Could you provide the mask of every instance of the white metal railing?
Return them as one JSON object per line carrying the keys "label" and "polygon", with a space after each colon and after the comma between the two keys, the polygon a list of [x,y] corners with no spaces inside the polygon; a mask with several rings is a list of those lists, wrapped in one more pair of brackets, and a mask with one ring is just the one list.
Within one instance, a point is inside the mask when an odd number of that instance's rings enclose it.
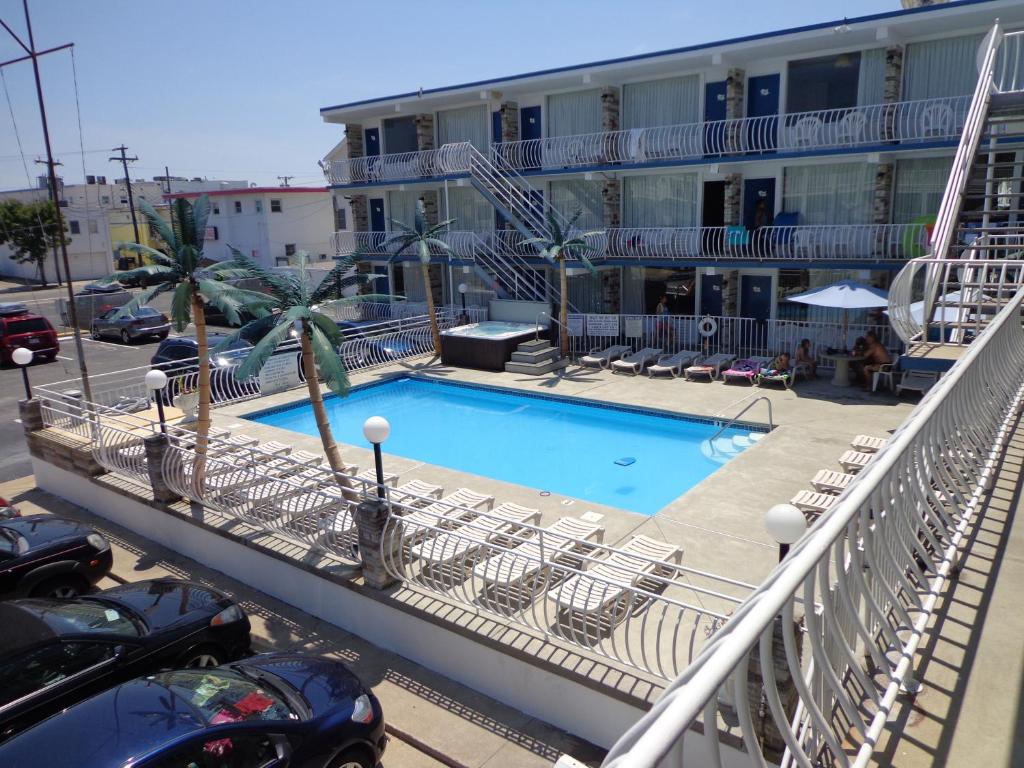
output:
{"label": "white metal railing", "polygon": [[[753,586],[694,569],[674,559],[664,561],[525,523],[512,524],[491,512],[476,511],[468,523],[439,517],[436,526],[424,521],[413,505],[392,503],[392,512],[382,538],[385,567],[395,578],[481,612],[664,679],[671,679],[685,667]],[[497,533],[482,536],[481,531],[497,529]],[[614,555],[621,564],[607,563]]]}
{"label": "white metal railing", "polygon": [[[698,749],[702,754],[698,764],[721,765],[720,714],[729,712],[753,764],[763,766],[755,710],[770,718],[786,743],[781,765],[868,765],[900,690],[912,679],[916,651],[971,526],[999,467],[999,459],[1021,409],[1024,336],[1022,329],[1022,289],[936,385],[832,507],[793,548],[786,559],[733,614],[686,671],[671,683],[654,707],[619,740],[606,757],[605,767],[683,766]],[[764,676],[756,687],[749,681],[751,656],[759,659]],[[776,670],[781,663],[796,689],[782,694]],[[690,731],[703,718],[703,736]],[[797,618],[795,602],[808,608]]]}
{"label": "white metal railing", "polygon": [[438,149],[379,155],[331,161],[324,172],[330,184],[360,184],[441,176],[453,173],[465,173],[469,168],[446,167],[444,163],[445,155],[443,149]]}
{"label": "white metal railing", "polygon": [[[741,357],[756,356],[774,356],[785,351],[793,355],[802,339],[810,340],[815,355],[820,355],[828,349],[852,348],[855,339],[873,330],[887,349],[898,352],[901,347],[899,340],[887,325],[848,324],[844,338],[843,324],[796,320],[760,320],[740,317],[689,315],[621,315],[613,333],[609,333],[606,315],[596,315],[598,332],[590,331],[590,315],[570,315],[570,327],[576,321],[582,321],[579,335],[570,335],[570,357],[577,359],[595,349],[617,344],[625,344],[637,349],[644,347],[661,349],[667,354],[683,350],[691,350],[705,356],[720,353]],[[717,330],[706,338],[700,334],[700,323],[708,318],[714,321]],[[824,369],[834,364],[824,358],[819,365]]]}
{"label": "white metal railing", "polygon": [[995,61],[993,85],[996,91],[1004,93],[1024,90],[1024,30],[1010,33],[1005,33],[999,47],[998,55]]}

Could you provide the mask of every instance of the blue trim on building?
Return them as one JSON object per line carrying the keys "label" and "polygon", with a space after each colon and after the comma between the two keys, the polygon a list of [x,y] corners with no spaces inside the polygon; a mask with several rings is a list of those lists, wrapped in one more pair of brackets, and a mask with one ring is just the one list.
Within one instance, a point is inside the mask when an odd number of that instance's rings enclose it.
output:
{"label": "blue trim on building", "polygon": [[506,83],[529,78],[637,61],[641,61],[743,43],[832,28],[841,24],[854,25],[870,23],[890,19],[990,3],[997,0],[960,0],[940,5],[898,10],[852,18],[846,18],[785,29],[671,49],[552,68],[503,77],[493,78],[362,100],[321,108],[321,114],[333,111],[401,99],[406,99],[501,83]]}

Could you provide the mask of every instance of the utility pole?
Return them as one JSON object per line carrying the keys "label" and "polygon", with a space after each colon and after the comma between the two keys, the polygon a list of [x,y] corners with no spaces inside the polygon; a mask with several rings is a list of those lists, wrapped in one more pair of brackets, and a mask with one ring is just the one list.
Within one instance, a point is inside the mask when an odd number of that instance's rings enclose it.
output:
{"label": "utility pole", "polygon": [[108,158],[111,161],[120,162],[124,170],[128,201],[129,205],[133,228],[135,243],[140,243],[140,237],[134,204],[130,176],[128,170],[128,163],[137,161],[137,156],[131,157],[126,156],[127,147],[123,145],[114,149],[111,151],[120,152],[120,156]]}
{"label": "utility pole", "polygon": [[[168,209],[169,213],[171,230],[174,231],[174,213],[173,200],[168,197]],[[167,195],[171,195],[171,186],[169,170],[168,166],[165,165],[165,173],[166,191]]]}
{"label": "utility pole", "polygon": [[[57,243],[55,239],[52,243],[52,248],[54,260],[54,265],[58,287],[62,286],[62,281],[57,248]],[[38,159],[34,161],[37,164],[50,165],[49,161]],[[53,163],[54,166],[62,165],[64,164],[58,161]],[[54,178],[57,176],[54,170]],[[61,237],[63,237],[63,232],[61,232]],[[88,222],[86,222],[86,226],[88,226]]]}
{"label": "utility pole", "polygon": [[289,187],[289,183],[288,183],[291,179],[296,178],[293,176],[276,176],[282,182],[281,187]]}
{"label": "utility pole", "polygon": [[[0,67],[31,59],[36,88],[48,165],[50,196],[54,206],[57,225],[60,232],[64,231],[63,217],[60,209],[54,165],[38,62],[39,56],[70,48],[74,44],[67,44],[40,51],[35,49],[28,4],[28,0],[23,0],[23,4],[28,40],[27,46],[1,18],[0,23],[27,55],[0,63]],[[75,341],[83,392],[86,402],[92,402],[91,389],[79,325],[65,238],[61,237],[60,241],[61,255],[66,279],[65,283],[68,297],[68,313]]]}

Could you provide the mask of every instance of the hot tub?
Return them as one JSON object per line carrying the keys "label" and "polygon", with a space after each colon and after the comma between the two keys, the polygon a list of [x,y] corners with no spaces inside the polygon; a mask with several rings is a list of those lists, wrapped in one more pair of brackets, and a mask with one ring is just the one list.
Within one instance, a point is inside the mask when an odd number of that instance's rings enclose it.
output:
{"label": "hot tub", "polygon": [[534,339],[539,329],[541,338],[547,338],[546,328],[535,324],[504,321],[485,321],[456,327],[443,331],[441,337],[442,364],[502,372],[519,344]]}

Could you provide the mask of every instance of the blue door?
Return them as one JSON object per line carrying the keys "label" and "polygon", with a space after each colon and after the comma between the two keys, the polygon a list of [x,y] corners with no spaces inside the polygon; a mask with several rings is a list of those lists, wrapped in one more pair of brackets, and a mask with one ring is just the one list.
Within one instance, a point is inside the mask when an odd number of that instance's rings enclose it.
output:
{"label": "blue door", "polygon": [[[743,224],[750,232],[762,226],[767,226],[771,224],[774,215],[775,201],[775,178],[763,178],[761,179],[744,179],[743,216]],[[763,215],[759,212],[763,210]]]}
{"label": "blue door", "polygon": [[780,78],[779,74],[750,77],[747,81],[747,118],[760,118],[749,122],[747,134],[748,143],[747,150],[755,152],[774,152],[777,144]]}
{"label": "blue door", "polygon": [[496,110],[492,112],[492,141],[498,143],[502,141],[502,123],[500,110]]}
{"label": "blue door", "polygon": [[370,226],[372,232],[384,232],[386,229],[386,219],[384,209],[384,200],[381,198],[372,198],[369,200]]}
{"label": "blue door", "polygon": [[744,354],[753,355],[770,354],[771,350],[767,349],[768,321],[771,315],[772,301],[772,278],[768,275],[742,275],[740,291],[740,317],[753,318],[754,322],[750,324],[744,323],[740,333],[740,344],[743,348]]}
{"label": "blue door", "polygon": [[710,82],[705,85],[704,128],[704,151],[706,155],[717,155],[724,152],[725,125],[720,122],[725,120],[727,115],[726,100],[727,86],[726,81]]}
{"label": "blue door", "polygon": [[722,287],[723,279],[722,275],[718,274],[711,275],[707,274],[701,274],[701,286],[700,315],[722,316],[723,304]]}
{"label": "blue door", "polygon": [[379,135],[379,128],[371,128],[364,131],[364,153],[367,157],[380,155],[381,151]]}
{"label": "blue door", "polygon": [[520,137],[523,141],[538,139],[542,139],[541,106],[533,106],[520,108]]}

